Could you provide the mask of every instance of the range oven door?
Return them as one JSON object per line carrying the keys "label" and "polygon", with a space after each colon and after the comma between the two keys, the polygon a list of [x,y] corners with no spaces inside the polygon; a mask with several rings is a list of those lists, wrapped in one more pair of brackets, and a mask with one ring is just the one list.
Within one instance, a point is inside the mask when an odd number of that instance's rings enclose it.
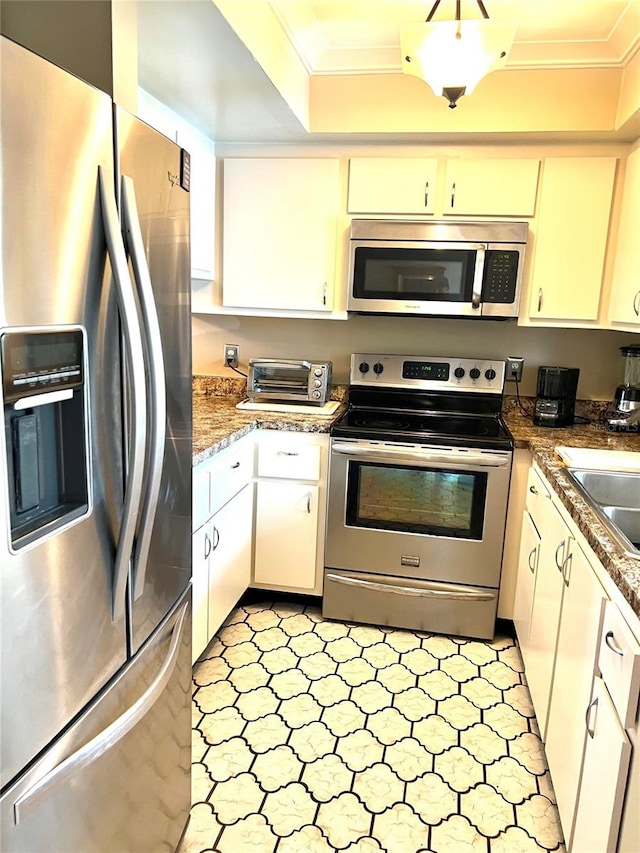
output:
{"label": "range oven door", "polygon": [[332,439],[331,451],[325,564],[329,567],[427,580],[495,588],[499,585],[512,453],[505,451],[397,444],[350,439]]}
{"label": "range oven door", "polygon": [[334,438],[331,453],[323,600],[323,615],[330,618],[482,638],[493,638],[498,597],[512,452],[393,444]]}

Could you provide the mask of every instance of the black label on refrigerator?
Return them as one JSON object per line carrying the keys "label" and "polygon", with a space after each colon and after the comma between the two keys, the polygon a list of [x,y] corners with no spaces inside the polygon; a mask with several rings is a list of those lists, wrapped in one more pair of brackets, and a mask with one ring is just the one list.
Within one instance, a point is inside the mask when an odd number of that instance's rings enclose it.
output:
{"label": "black label on refrigerator", "polygon": [[181,149],[180,176],[180,185],[185,191],[190,192],[190,154],[185,149]]}

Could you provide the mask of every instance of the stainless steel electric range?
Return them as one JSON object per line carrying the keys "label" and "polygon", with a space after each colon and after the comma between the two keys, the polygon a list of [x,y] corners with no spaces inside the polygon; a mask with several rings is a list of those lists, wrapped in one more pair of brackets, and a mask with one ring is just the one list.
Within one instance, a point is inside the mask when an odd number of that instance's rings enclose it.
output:
{"label": "stainless steel electric range", "polygon": [[493,637],[497,607],[513,446],[512,438],[501,417],[505,364],[499,360],[365,354],[351,356],[349,408],[332,429],[324,576],[323,615],[330,618],[482,638]]}

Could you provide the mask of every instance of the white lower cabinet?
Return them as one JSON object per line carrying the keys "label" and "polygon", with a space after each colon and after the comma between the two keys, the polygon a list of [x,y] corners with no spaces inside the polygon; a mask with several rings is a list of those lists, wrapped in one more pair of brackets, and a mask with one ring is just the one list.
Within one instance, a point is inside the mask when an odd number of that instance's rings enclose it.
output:
{"label": "white lower cabinet", "polygon": [[[596,677],[587,722],[588,734],[580,787],[580,797],[577,811],[575,829],[570,849],[575,853],[616,853],[619,825],[623,805],[631,751],[630,741],[622,726],[603,680]],[[638,802],[629,804],[630,808],[638,809]]]}
{"label": "white lower cabinet", "polygon": [[253,499],[253,484],[249,483],[236,496],[214,515],[210,523],[212,540],[209,561],[208,606],[208,637],[212,637],[251,583],[251,562]]}
{"label": "white lower cabinet", "polygon": [[590,700],[600,634],[605,594],[586,557],[575,541],[571,541],[564,571],[565,582],[551,698],[546,734],[545,745],[549,766],[553,768],[552,778],[565,839],[570,838],[580,781],[580,773],[586,734],[585,717]]}
{"label": "white lower cabinet", "polygon": [[321,595],[324,563],[324,532],[329,438],[327,434],[260,431],[258,441],[253,586],[317,595]]}
{"label": "white lower cabinet", "polygon": [[310,591],[316,587],[316,555],[318,536],[318,485],[291,482],[267,482],[257,483],[256,520],[256,539],[254,579],[257,583],[304,589]]}
{"label": "white lower cabinet", "polygon": [[637,819],[640,785],[640,759],[632,747],[640,733],[638,700],[640,688],[640,624],[562,506],[556,504],[552,488],[533,465],[528,485],[532,487],[524,513],[514,619],[523,654],[526,677],[545,747],[567,849],[571,853],[637,853],[640,849],[640,823]]}
{"label": "white lower cabinet", "polygon": [[192,659],[196,661],[217,629],[249,585],[251,577],[253,514],[253,472],[254,436],[246,436],[215,456],[198,465],[193,472],[192,516],[194,529],[192,543],[192,586],[193,608],[192,635]]}

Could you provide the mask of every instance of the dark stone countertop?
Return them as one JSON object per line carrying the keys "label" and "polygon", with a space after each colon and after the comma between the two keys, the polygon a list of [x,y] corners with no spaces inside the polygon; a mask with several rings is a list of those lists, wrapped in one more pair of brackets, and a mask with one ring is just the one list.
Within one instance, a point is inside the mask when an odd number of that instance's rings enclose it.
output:
{"label": "dark stone countertop", "polygon": [[[556,446],[565,445],[574,447],[640,451],[640,435],[609,432],[596,423],[555,429],[534,426],[530,418],[525,417],[516,410],[505,413],[505,420],[514,438],[516,448],[529,449],[554,490],[608,573],[636,615],[640,618],[640,561],[625,556],[595,513],[572,485],[564,470],[564,464],[555,451]],[[291,414],[242,411],[235,408],[242,396],[219,396],[195,393],[193,399],[193,466],[211,457],[254,429],[267,429],[327,433],[345,408],[344,402],[334,415],[329,417],[316,415],[310,410],[309,414]]]}

